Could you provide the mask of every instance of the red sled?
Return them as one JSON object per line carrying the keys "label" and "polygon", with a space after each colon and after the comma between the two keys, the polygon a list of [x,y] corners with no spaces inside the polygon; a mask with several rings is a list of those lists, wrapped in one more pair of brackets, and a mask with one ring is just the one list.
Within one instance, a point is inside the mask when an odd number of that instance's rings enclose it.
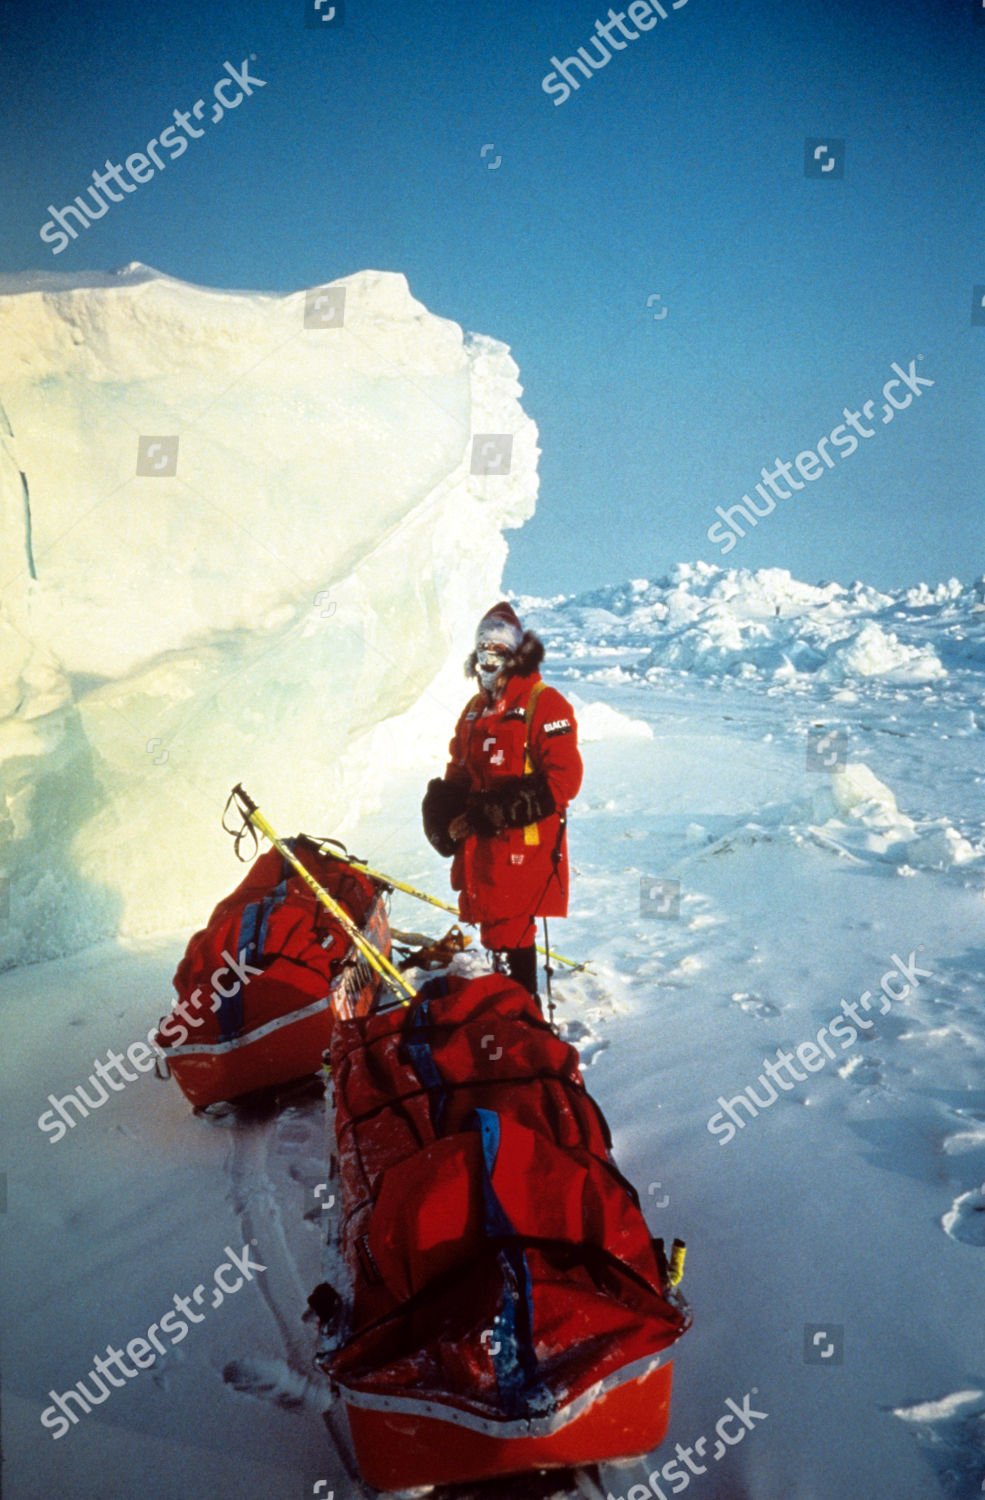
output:
{"label": "red sled", "polygon": [[340,1250],[350,1285],[343,1291],[322,1285],[310,1299],[323,1324],[319,1359],[345,1403],[357,1461],[365,1479],[379,1489],[407,1489],[641,1456],[663,1441],[669,1420],[673,1347],[691,1322],[688,1306],[669,1280],[662,1242],[651,1239],[636,1193],[613,1163],[608,1125],[583,1084],[576,1051],[553,1033],[526,990],[496,974],[470,981],[452,976],[426,984],[415,1003],[338,1023],[331,1042],[341,1203]]}
{"label": "red sled", "polygon": [[[332,914],[275,848],[259,856],[240,885],[214,909],[207,927],[193,936],[172,981],[178,995],[171,1012],[160,1024],[156,1039],[184,1096],[199,1108],[318,1072],[337,1020],[368,1014],[378,999],[380,981]],[[344,861],[321,852],[316,841],[303,837],[285,841],[302,864],[346,912],[377,949],[390,956],[390,932],[383,896],[375,885]]]}

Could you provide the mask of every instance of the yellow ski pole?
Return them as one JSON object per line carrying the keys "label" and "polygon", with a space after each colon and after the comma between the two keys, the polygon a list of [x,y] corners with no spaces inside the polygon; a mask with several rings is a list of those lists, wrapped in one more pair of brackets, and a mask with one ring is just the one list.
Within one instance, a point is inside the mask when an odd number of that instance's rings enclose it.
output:
{"label": "yellow ski pole", "polygon": [[[393,877],[376,870],[350,855],[342,845],[333,840],[325,840],[320,847],[320,851],[331,852],[334,856],[343,858],[355,869],[377,883],[400,891],[459,917],[457,907]],[[536,951],[576,971],[593,972],[588,963],[575,961],[536,945]],[[336,854],[335,850],[341,850],[342,854]]]}
{"label": "yellow ski pole", "polygon": [[371,944],[345,911],[305,868],[290,849],[279,837],[241,785],[237,784],[232,793],[245,817],[278,851],[294,868],[322,903],[331,913],[359,951],[386,985],[404,1005],[417,998],[417,993],[388,959]]}

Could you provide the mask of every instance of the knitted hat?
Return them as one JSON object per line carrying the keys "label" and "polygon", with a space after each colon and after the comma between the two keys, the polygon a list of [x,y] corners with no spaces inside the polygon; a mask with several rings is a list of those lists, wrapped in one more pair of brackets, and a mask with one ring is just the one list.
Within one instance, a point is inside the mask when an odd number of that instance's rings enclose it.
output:
{"label": "knitted hat", "polygon": [[523,629],[515,612],[508,602],[502,601],[491,608],[481,620],[476,632],[476,650],[486,646],[503,646],[512,654],[517,650],[523,639]]}

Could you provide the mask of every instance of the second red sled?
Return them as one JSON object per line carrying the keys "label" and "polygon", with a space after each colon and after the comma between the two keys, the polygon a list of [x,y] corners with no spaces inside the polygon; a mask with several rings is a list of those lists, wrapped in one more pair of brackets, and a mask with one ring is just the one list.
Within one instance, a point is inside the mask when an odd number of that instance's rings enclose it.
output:
{"label": "second red sled", "polygon": [[475,980],[452,977],[426,983],[415,1002],[337,1023],[330,1047],[341,1208],[338,1246],[348,1285],[319,1287],[310,1299],[323,1324],[318,1358],[344,1403],[358,1466],[367,1482],[383,1490],[409,1489],[642,1456],[664,1440],[669,1418],[674,1347],[691,1322],[689,1308],[672,1281],[661,1241],[651,1238],[635,1191],[614,1165],[608,1125],[583,1084],[576,1050],[554,1034],[529,993],[495,973]]}

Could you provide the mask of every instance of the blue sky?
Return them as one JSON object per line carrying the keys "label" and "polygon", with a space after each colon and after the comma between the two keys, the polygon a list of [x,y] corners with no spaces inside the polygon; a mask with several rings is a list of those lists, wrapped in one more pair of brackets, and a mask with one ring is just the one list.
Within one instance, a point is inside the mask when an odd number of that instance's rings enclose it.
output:
{"label": "blue sky", "polygon": [[[9,270],[113,268],[135,259],[199,284],[288,291],[368,268],[402,271],[428,309],[510,344],[542,443],[538,515],[510,540],[507,586],[542,595],[663,573],[678,560],[785,567],[806,580],[862,578],[885,587],[955,575],[970,580],[985,569],[985,325],[972,325],[972,289],[985,281],[985,6],[970,0],[806,0],[689,0],[623,46],[560,104],[541,85],[553,62],[577,53],[609,13],[598,0],[560,5],[522,1],[393,5],[347,0],[343,24],[306,25],[305,0],[62,7],[42,21],[34,5],[8,0],[0,24],[5,210],[0,227],[0,267]],[[68,204],[108,158],[118,163],[153,137],[249,56],[255,92],[57,255],[38,236],[49,205]],[[833,444],[743,537],[709,527],[753,489],[780,459],[792,464],[872,399],[872,436]],[[805,177],[805,140],[845,140],[843,176]],[[917,394],[887,422],[882,386],[919,357]]]}

